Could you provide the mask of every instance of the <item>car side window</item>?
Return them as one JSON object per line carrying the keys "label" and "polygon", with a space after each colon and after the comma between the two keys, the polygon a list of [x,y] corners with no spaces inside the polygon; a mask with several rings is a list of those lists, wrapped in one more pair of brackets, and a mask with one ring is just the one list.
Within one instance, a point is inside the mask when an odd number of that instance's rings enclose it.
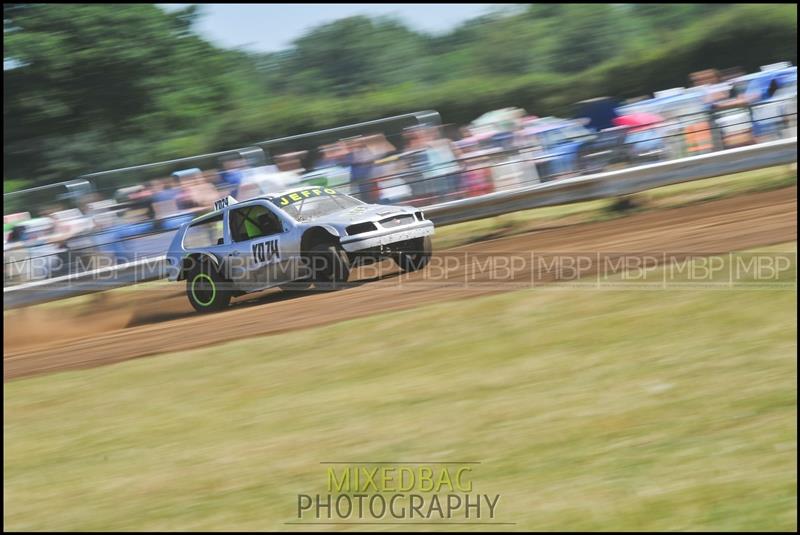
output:
{"label": "car side window", "polygon": [[250,240],[283,232],[283,226],[278,216],[266,207],[262,205],[255,205],[235,209],[230,211],[230,224],[231,234],[233,241],[238,242]]}
{"label": "car side window", "polygon": [[187,230],[183,240],[183,244],[186,249],[205,248],[215,246],[220,244],[223,237],[223,218],[221,213],[217,216],[192,224]]}

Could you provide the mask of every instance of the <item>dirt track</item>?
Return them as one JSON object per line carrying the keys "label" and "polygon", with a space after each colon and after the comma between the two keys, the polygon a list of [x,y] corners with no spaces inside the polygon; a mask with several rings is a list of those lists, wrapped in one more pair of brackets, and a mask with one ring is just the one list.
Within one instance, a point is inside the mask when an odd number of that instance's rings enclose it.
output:
{"label": "dirt track", "polygon": [[793,187],[674,209],[648,212],[606,222],[546,228],[522,235],[481,242],[439,253],[427,271],[400,276],[389,261],[376,268],[359,269],[351,277],[352,287],[328,294],[286,293],[275,290],[240,299],[227,312],[202,316],[194,313],[185,298],[182,285],[169,286],[167,290],[139,291],[96,300],[78,314],[68,315],[58,309],[26,308],[7,314],[4,332],[4,380],[64,369],[91,367],[149,355],[204,346],[230,340],[291,330],[444,300],[498,293],[553,280],[565,272],[543,267],[531,253],[589,253],[581,273],[584,277],[596,272],[604,256],[616,253],[674,253],[675,258],[740,250],[797,239],[797,189]]}

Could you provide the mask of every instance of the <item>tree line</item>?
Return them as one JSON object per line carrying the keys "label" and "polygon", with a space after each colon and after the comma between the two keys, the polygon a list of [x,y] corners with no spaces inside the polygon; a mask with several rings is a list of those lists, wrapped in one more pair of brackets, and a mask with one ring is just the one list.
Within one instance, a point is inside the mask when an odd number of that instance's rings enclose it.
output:
{"label": "tree line", "polygon": [[445,122],[465,124],[489,110],[507,106],[519,106],[537,115],[571,115],[575,102],[598,96],[632,97],[687,84],[690,71],[739,67],[751,71],[768,62],[797,60],[797,5],[656,4],[535,4],[498,8],[438,36],[419,32],[390,17],[349,17],[318,26],[294,41],[290,49],[266,54],[214,46],[195,31],[202,6],[167,12],[152,4],[4,4],[4,180],[15,187],[69,179],[82,173],[233,148],[261,140],[426,109],[437,109]]}

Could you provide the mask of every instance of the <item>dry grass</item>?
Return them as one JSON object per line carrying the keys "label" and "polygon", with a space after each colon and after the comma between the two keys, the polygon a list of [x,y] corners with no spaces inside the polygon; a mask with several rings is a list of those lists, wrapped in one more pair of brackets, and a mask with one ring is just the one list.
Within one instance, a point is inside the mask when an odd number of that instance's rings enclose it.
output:
{"label": "dry grass", "polygon": [[4,528],[11,530],[279,530],[295,518],[296,494],[325,492],[324,461],[373,460],[479,460],[473,479],[476,492],[501,494],[497,521],[515,522],[514,530],[796,530],[797,478],[796,287],[787,289],[703,289],[660,291],[569,289],[531,290],[436,305],[287,334],[252,339],[104,367],[10,382],[4,390]]}

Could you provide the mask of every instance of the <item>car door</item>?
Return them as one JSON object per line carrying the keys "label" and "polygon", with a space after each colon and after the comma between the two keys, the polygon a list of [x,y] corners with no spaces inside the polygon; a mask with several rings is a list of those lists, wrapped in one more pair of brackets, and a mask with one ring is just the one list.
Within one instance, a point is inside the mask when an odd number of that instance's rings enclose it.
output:
{"label": "car door", "polygon": [[263,201],[232,206],[228,211],[228,223],[230,244],[228,256],[228,275],[237,287],[245,291],[251,291],[276,285],[292,280],[292,266],[294,259],[288,249],[290,245],[286,225],[276,212]]}

